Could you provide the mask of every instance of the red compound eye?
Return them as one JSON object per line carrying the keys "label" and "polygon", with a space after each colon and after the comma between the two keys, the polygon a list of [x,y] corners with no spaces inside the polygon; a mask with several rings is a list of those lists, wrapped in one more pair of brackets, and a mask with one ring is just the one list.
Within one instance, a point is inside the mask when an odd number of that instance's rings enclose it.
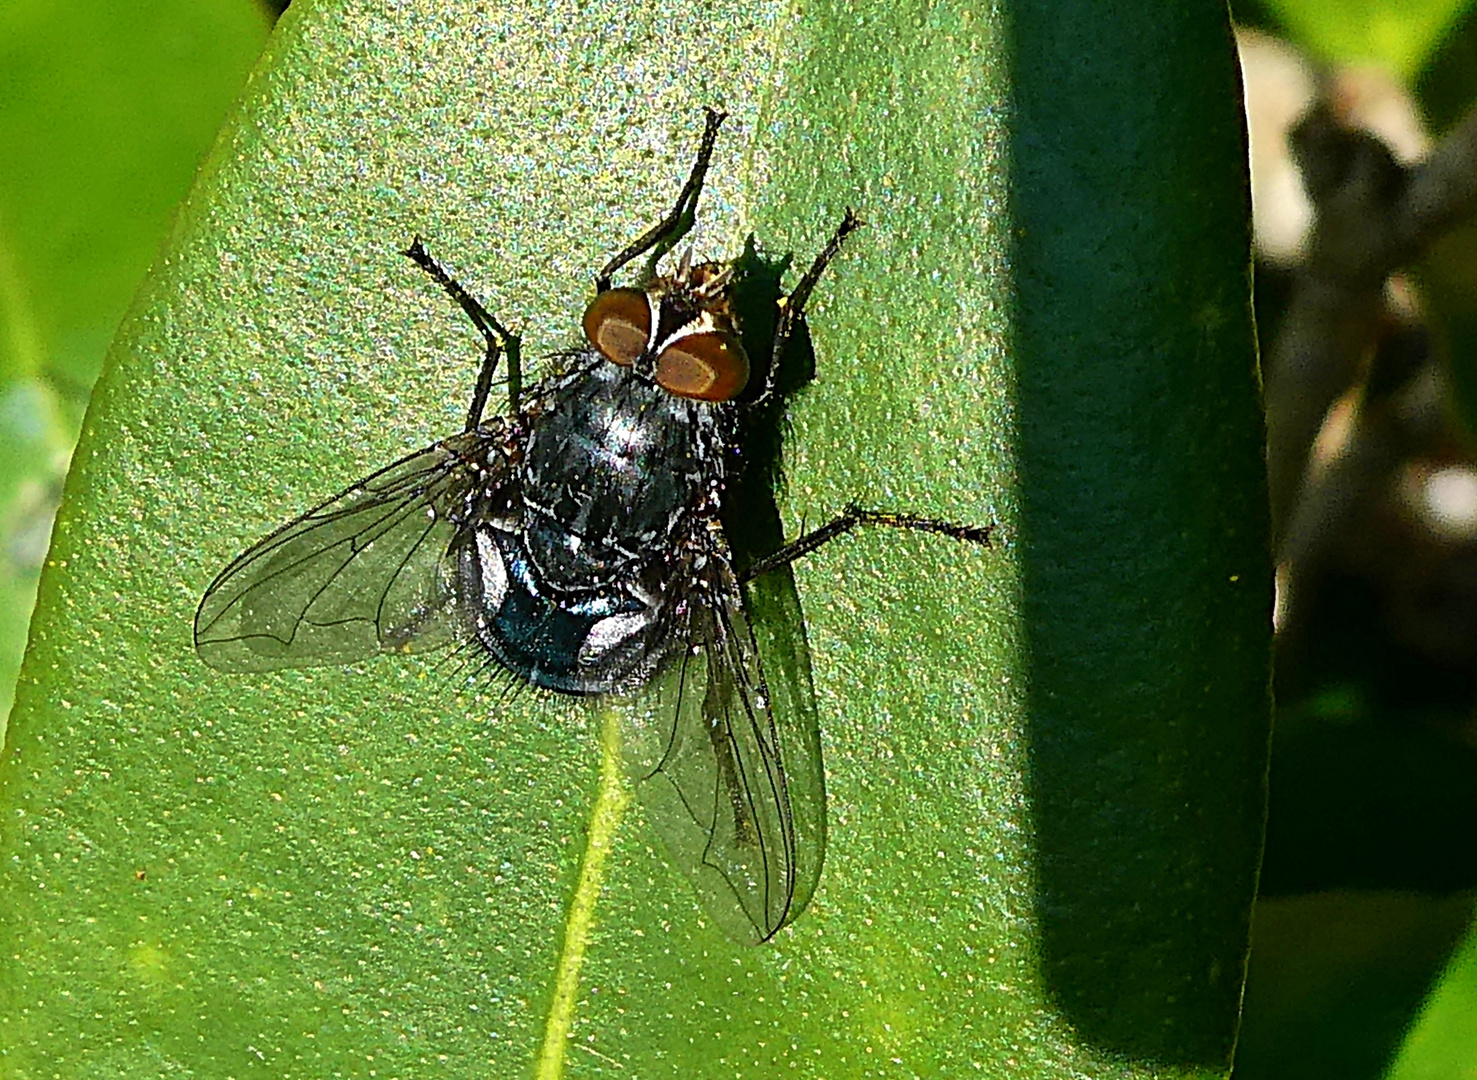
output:
{"label": "red compound eye", "polygon": [[633,288],[615,288],[599,293],[587,307],[583,321],[584,330],[589,341],[606,359],[620,366],[631,366],[645,349],[650,336],[651,320],[650,306],[645,291]]}
{"label": "red compound eye", "polygon": [[658,356],[654,380],[670,393],[683,397],[713,402],[729,402],[744,390],[749,376],[749,363],[741,346],[732,335],[719,331],[704,331],[683,336],[669,344]]}

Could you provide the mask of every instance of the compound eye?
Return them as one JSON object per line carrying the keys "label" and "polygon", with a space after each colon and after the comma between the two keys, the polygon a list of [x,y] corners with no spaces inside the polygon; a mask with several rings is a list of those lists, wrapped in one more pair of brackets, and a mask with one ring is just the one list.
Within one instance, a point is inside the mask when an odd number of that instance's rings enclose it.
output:
{"label": "compound eye", "polygon": [[589,341],[606,359],[620,366],[631,366],[646,348],[651,329],[651,312],[646,293],[640,289],[616,288],[599,293],[587,307],[583,321],[584,330]]}
{"label": "compound eye", "polygon": [[749,376],[749,363],[741,346],[732,335],[718,331],[706,331],[683,336],[669,345],[658,355],[654,381],[669,392],[678,396],[712,402],[729,402],[744,390]]}

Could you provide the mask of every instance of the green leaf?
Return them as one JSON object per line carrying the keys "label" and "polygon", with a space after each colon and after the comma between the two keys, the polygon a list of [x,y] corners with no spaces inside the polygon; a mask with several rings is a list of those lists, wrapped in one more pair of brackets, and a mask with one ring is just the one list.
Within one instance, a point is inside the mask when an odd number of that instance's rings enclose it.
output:
{"label": "green leaf", "polygon": [[[1249,298],[1245,166],[1233,51],[1220,4],[1130,13],[1091,6],[840,5],[801,9],[716,0],[697,8],[396,5],[294,4],[114,350],[90,414],[58,528],[4,765],[0,1016],[12,1071],[285,1075],[821,1075],[1215,1076],[1229,1069],[1259,844],[1267,733],[1270,582]],[[833,543],[797,566],[828,768],[829,857],[811,909],[765,947],[731,945],[655,849],[637,800],[627,814],[598,718],[577,702],[507,691],[475,655],[234,678],[203,669],[189,645],[193,605],[220,565],[283,519],[402,453],[457,428],[481,352],[466,322],[399,252],[415,233],[538,355],[569,343],[595,267],[667,208],[686,169],[706,103],[730,110],[695,236],[700,253],[736,254],[751,231],[764,250],[809,258],[851,204],[871,223],[822,282],[810,312],[818,379],[793,403],[780,504],[791,533],[854,500],[1000,527],[994,550],[875,531]]]}
{"label": "green leaf", "polygon": [[1341,63],[1364,62],[1381,63],[1401,78],[1412,79],[1469,5],[1471,0],[1266,0],[1267,7],[1278,15],[1294,39],[1325,60]]}
{"label": "green leaf", "polygon": [[1407,1034],[1403,1045],[1385,1075],[1388,1080],[1445,1080],[1471,1074],[1472,1046],[1477,1042],[1477,976],[1477,935],[1469,931],[1427,1001],[1418,1019]]}

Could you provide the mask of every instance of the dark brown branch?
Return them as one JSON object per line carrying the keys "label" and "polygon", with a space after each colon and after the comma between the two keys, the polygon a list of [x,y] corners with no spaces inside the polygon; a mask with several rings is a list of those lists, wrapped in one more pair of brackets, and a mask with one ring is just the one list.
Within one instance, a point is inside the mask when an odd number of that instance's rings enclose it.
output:
{"label": "dark brown branch", "polygon": [[1471,110],[1422,164],[1408,169],[1397,163],[1387,146],[1371,134],[1345,126],[1330,105],[1315,106],[1291,133],[1292,146],[1316,211],[1316,221],[1283,323],[1267,355],[1265,366],[1268,434],[1269,483],[1276,540],[1280,553],[1304,481],[1310,449],[1330,406],[1358,380],[1386,324],[1384,290],[1388,276],[1412,261],[1450,226],[1477,210],[1477,108]]}
{"label": "dark brown branch", "polygon": [[1403,197],[1394,213],[1396,250],[1391,253],[1392,267],[1407,262],[1453,226],[1477,211],[1477,106],[1473,106],[1451,130],[1423,163],[1413,169]]}

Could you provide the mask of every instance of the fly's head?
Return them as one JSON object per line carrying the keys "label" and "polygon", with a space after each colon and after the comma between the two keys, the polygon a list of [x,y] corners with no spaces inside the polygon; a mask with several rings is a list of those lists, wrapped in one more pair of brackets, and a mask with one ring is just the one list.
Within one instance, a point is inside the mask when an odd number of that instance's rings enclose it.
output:
{"label": "fly's head", "polygon": [[716,404],[733,402],[749,384],[750,362],[740,340],[738,323],[731,304],[732,265],[712,262],[692,265],[689,251],[673,274],[655,277],[642,288],[624,287],[603,289],[587,307],[582,325],[590,345],[607,360],[679,397]]}

